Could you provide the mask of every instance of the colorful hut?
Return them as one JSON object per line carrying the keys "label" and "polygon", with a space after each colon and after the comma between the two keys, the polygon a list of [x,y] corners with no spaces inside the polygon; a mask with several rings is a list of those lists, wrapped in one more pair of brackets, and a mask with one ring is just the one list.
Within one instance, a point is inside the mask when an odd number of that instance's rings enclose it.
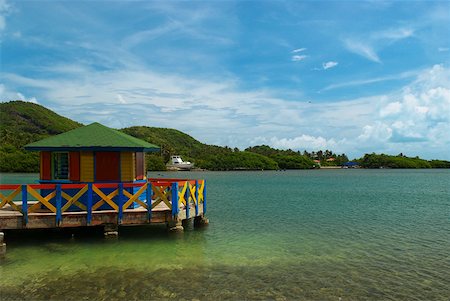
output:
{"label": "colorful hut", "polygon": [[88,183],[92,182],[101,183],[135,182],[146,181],[145,152],[154,152],[159,151],[159,147],[116,130],[109,128],[98,123],[91,124],[26,145],[25,150],[40,151],[40,183]]}
{"label": "colorful hut", "polygon": [[26,145],[24,149],[36,151],[40,151],[40,183],[58,183],[99,182],[130,182],[146,179],[144,153],[159,151],[159,147],[116,130],[109,128],[98,123],[91,124]]}

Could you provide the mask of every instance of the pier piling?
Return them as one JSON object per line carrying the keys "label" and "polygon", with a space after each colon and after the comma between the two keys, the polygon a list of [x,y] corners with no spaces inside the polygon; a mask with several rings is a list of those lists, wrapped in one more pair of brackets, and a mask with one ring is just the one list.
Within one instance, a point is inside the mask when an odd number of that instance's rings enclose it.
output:
{"label": "pier piling", "polygon": [[3,233],[0,229],[0,258],[4,257],[6,254],[6,243],[4,243],[4,231]]}
{"label": "pier piling", "polygon": [[118,230],[118,225],[116,224],[106,224],[104,227],[104,237],[107,238],[118,238],[119,233]]}
{"label": "pier piling", "polygon": [[201,216],[196,216],[194,219],[194,226],[195,228],[199,228],[207,226],[209,223],[209,219],[204,216],[205,215],[199,215]]}
{"label": "pier piling", "polygon": [[170,232],[183,232],[184,230],[184,229],[183,225],[182,220],[178,219],[173,219],[169,221],[168,220],[167,227]]}

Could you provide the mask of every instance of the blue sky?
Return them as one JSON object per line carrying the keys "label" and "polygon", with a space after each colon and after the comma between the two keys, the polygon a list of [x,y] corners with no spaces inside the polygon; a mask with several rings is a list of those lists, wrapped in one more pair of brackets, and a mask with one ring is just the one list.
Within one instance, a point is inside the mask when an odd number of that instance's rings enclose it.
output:
{"label": "blue sky", "polygon": [[450,160],[450,1],[130,1],[0,1],[1,68],[0,85],[0,101],[21,99],[41,104],[65,116],[86,124],[95,121],[117,128],[139,125],[176,128],[205,143],[244,148],[254,145],[267,144],[277,148],[301,150],[330,149],[356,157],[371,151]]}

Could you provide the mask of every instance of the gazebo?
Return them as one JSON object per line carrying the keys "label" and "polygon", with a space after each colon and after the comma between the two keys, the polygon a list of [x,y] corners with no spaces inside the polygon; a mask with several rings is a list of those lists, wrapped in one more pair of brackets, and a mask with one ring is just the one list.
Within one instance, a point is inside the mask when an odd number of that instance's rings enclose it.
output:
{"label": "gazebo", "polygon": [[[40,151],[40,184],[101,183],[134,183],[147,181],[144,152],[158,152],[160,147],[97,123],[93,123],[82,127],[26,145],[25,150]],[[110,209],[109,205],[105,204],[99,209]],[[85,198],[80,198],[81,203],[86,203]],[[74,205],[72,210],[79,210]],[[131,193],[133,188],[129,188]]]}
{"label": "gazebo", "polygon": [[67,183],[90,182],[131,182],[146,179],[144,152],[159,152],[159,147],[116,130],[109,128],[98,123],[93,123],[85,126],[26,145],[25,150],[40,151],[40,183]]}

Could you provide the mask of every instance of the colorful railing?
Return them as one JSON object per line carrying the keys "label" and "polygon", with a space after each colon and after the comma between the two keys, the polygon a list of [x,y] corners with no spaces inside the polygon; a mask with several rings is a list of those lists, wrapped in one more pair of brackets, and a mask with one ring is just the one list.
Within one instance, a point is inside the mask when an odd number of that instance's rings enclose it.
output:
{"label": "colorful railing", "polygon": [[[49,212],[55,214],[56,224],[60,225],[64,212],[74,211],[70,208],[78,207],[76,211],[87,214],[87,225],[91,223],[93,211],[100,212],[106,210],[112,210],[118,213],[118,223],[120,224],[124,213],[133,205],[147,210],[149,222],[151,221],[152,213],[159,204],[164,203],[166,210],[171,210],[172,216],[177,217],[181,210],[185,210],[186,218],[190,218],[191,208],[195,208],[195,216],[199,215],[199,206],[202,206],[202,212],[206,214],[206,186],[204,180],[166,179],[149,179],[145,182],[129,183],[94,183],[72,184],[0,184],[0,210],[5,209],[22,213],[24,223],[28,224],[28,216],[39,211]],[[106,205],[108,209],[102,209]],[[84,202],[79,201],[82,197]]]}

